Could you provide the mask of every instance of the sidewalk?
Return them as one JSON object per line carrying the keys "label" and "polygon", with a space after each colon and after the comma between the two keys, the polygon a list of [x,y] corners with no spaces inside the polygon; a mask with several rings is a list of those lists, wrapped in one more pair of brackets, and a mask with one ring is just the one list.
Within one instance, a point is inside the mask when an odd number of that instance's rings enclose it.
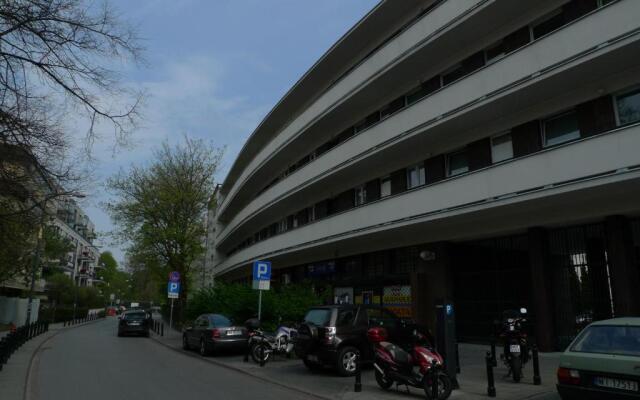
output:
{"label": "sidewalk", "polygon": [[80,324],[64,327],[62,323],[50,324],[49,331],[35,337],[28,341],[13,354],[0,372],[0,391],[2,400],[25,400],[25,390],[33,359],[42,344],[52,337],[65,330],[83,326],[104,319],[98,319]]}
{"label": "sidewalk", "polygon": [[48,331],[28,341],[13,354],[0,372],[0,392],[3,400],[23,400],[26,381],[33,356],[42,343],[59,332],[62,328],[62,324],[51,324]]}
{"label": "sidewalk", "polygon": [[[406,398],[424,399],[424,391],[411,387],[408,394],[404,385],[386,392],[380,389],[375,381],[372,367],[365,369],[362,374],[362,393],[353,392],[354,379],[339,377],[329,370],[313,373],[307,370],[300,360],[277,357],[262,368],[251,361],[244,363],[242,354],[223,354],[207,358],[208,361],[220,365],[290,388],[332,399],[379,399],[384,400],[398,399],[398,395],[402,395]],[[540,365],[542,385],[536,386],[532,384],[532,364],[528,363],[525,367],[523,381],[517,384],[504,377],[508,370],[500,363],[495,370],[497,399],[535,399],[554,400],[559,399],[555,387],[555,373],[558,362],[559,353],[546,353],[540,355]],[[460,389],[453,392],[450,399],[489,399],[486,395],[487,385],[484,357],[490,346],[466,344],[460,344],[461,373],[458,377]],[[152,338],[165,345],[181,352],[182,341],[180,332],[170,330],[165,326],[164,338],[152,332]],[[192,351],[190,355],[196,356],[197,353]]]}

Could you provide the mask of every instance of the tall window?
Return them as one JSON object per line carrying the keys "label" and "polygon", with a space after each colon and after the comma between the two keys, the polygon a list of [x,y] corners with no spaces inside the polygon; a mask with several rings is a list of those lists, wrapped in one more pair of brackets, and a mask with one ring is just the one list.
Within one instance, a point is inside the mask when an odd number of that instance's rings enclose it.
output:
{"label": "tall window", "polygon": [[385,197],[391,195],[391,180],[390,176],[386,176],[380,179],[380,195],[381,197]]}
{"label": "tall window", "polygon": [[407,167],[406,173],[407,171],[407,188],[409,189],[424,185],[425,183],[425,170],[424,165],[425,164],[421,163],[408,168]]}
{"label": "tall window", "polygon": [[366,188],[364,185],[359,187],[355,188],[355,206],[363,205],[366,201]]}
{"label": "tall window", "polygon": [[564,17],[562,13],[562,9],[557,9],[539,20],[531,25],[531,31],[532,39],[535,40],[563,26],[565,22]]}
{"label": "tall window", "polygon": [[504,40],[500,40],[484,50],[485,59],[485,63],[489,63],[494,62],[502,58],[506,54]]}
{"label": "tall window", "polygon": [[640,121],[640,88],[635,90],[618,96],[616,96],[616,112],[619,125],[626,125]]}
{"label": "tall window", "polygon": [[580,138],[580,132],[575,111],[571,111],[547,119],[543,121],[543,143],[544,147],[553,146]]}
{"label": "tall window", "polygon": [[466,150],[462,150],[448,155],[447,158],[447,168],[448,176],[453,176],[461,174],[469,171],[469,166],[467,154]]}
{"label": "tall window", "polygon": [[492,162],[495,163],[509,159],[513,158],[513,151],[511,135],[509,132],[505,134],[499,135],[491,138],[492,158]]}

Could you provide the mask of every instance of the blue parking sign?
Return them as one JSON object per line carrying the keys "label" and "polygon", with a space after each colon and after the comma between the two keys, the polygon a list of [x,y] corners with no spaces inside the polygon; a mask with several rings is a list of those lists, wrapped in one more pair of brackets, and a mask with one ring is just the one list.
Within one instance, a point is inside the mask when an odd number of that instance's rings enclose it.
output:
{"label": "blue parking sign", "polygon": [[270,281],[271,277],[271,262],[265,261],[255,261],[253,265],[253,281]]}
{"label": "blue parking sign", "polygon": [[168,298],[179,298],[180,288],[180,283],[178,282],[169,282],[168,285]]}

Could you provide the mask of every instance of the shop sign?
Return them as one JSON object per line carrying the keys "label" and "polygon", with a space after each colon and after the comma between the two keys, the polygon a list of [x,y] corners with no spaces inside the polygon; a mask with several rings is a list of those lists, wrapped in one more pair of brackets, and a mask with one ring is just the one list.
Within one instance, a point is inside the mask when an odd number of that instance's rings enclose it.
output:
{"label": "shop sign", "polygon": [[384,307],[395,313],[398,317],[405,318],[412,318],[411,307],[412,307],[411,290],[411,285],[395,285],[393,286],[388,286],[384,287],[382,303]]}

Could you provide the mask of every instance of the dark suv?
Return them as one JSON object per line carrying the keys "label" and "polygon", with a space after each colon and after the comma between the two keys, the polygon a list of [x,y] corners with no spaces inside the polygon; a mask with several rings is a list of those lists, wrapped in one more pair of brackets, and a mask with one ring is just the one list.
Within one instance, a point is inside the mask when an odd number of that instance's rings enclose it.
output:
{"label": "dark suv", "polygon": [[350,376],[356,373],[356,354],[361,354],[361,362],[373,362],[373,349],[366,336],[367,330],[374,326],[383,326],[387,329],[389,336],[389,341],[396,343],[409,343],[414,326],[406,323],[384,308],[367,305],[333,305],[314,307],[308,311],[298,331],[295,347],[296,354],[300,357],[308,368],[313,370],[325,365],[333,366],[341,376]]}

